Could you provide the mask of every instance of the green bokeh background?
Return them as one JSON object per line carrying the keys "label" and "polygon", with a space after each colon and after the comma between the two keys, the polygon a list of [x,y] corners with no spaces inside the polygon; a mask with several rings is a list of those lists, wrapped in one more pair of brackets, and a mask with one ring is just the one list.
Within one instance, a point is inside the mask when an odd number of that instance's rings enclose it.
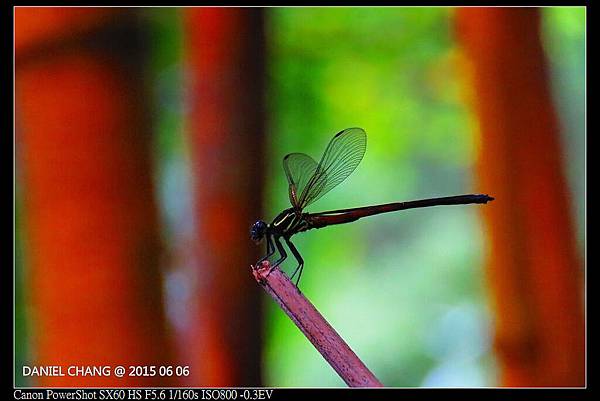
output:
{"label": "green bokeh background", "polygon": [[[308,209],[316,211],[422,198],[477,192],[472,175],[475,156],[475,117],[466,105],[465,78],[460,70],[461,54],[453,35],[453,8],[271,8],[267,9],[268,125],[267,220],[288,206],[287,186],[280,159],[289,152],[304,152],[318,159],[331,137],[345,127],[360,126],[368,132],[366,157],[351,177]],[[391,386],[494,386],[498,382],[495,361],[490,347],[492,317],[487,306],[487,297],[482,268],[484,235],[477,208],[460,206],[408,211],[298,235],[294,241],[307,262],[301,285],[304,292],[381,381]],[[184,122],[187,116],[181,9],[157,8],[142,11],[150,29],[152,56],[147,74],[155,105],[157,188],[165,230],[165,242],[173,248],[192,231],[189,156]],[[552,85],[563,128],[567,170],[581,249],[584,243],[585,137],[585,8],[563,7],[543,9],[543,40],[551,68]],[[263,362],[266,386],[345,386],[342,381],[285,315],[265,296],[266,323]],[[16,370],[33,356],[27,344],[27,304],[22,285],[26,272],[25,243],[20,227],[20,209],[16,206]],[[171,305],[176,294],[169,289],[167,276],[167,291]],[[16,374],[16,385],[28,384]],[[292,257],[284,266],[294,268]]]}

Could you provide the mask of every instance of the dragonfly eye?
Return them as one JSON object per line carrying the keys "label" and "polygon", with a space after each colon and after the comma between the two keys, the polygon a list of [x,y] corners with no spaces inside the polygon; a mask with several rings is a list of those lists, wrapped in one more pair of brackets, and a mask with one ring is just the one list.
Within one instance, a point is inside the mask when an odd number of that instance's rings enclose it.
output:
{"label": "dragonfly eye", "polygon": [[257,243],[259,243],[264,237],[266,233],[267,228],[267,224],[264,221],[260,220],[256,222],[255,222],[252,227],[250,231],[250,236],[253,241]]}

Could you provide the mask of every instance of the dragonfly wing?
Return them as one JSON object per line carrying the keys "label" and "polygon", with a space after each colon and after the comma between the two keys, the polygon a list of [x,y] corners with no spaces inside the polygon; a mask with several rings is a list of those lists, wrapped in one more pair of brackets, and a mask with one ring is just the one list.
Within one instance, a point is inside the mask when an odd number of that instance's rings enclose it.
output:
{"label": "dragonfly wing", "polygon": [[301,207],[299,200],[308,183],[315,174],[317,170],[318,164],[313,158],[303,153],[292,153],[285,156],[283,160],[283,165],[289,185],[289,195],[292,206],[299,208]]}
{"label": "dragonfly wing", "polygon": [[366,132],[360,128],[348,128],[336,134],[329,143],[318,165],[315,167],[313,175],[309,178],[302,191],[298,203],[300,208],[304,208],[318,199],[342,182],[354,171],[362,159],[366,150]]}

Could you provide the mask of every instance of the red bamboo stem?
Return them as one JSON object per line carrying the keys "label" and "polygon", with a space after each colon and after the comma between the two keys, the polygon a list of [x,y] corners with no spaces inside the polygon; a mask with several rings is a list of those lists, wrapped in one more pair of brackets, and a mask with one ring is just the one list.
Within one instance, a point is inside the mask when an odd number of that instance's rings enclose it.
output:
{"label": "red bamboo stem", "polygon": [[[110,33],[115,25],[127,26],[134,21],[121,19],[126,15],[121,10],[56,8],[18,8],[15,17],[15,42],[23,45],[16,50],[16,139],[19,145],[23,192],[28,294],[32,312],[32,345],[35,365],[60,365],[65,375],[34,378],[32,384],[46,386],[145,386],[172,385],[175,381],[168,377],[96,376],[71,376],[66,373],[69,366],[155,366],[172,364],[163,304],[159,266],[160,245],[156,206],[152,186],[150,146],[143,82],[129,64],[137,56],[129,51],[127,59],[119,56],[124,38],[114,34],[117,39],[106,47],[96,46],[98,30]],[[85,37],[79,36],[84,26],[88,26]]]}
{"label": "red bamboo stem", "polygon": [[474,92],[474,105],[478,116],[482,143],[478,168],[480,190],[492,192],[497,200],[493,207],[482,210],[490,232],[487,271],[495,313],[495,342],[501,368],[501,384],[508,386],[582,386],[585,382],[585,347],[582,287],[582,266],[577,253],[569,198],[564,173],[558,120],[552,102],[548,79],[548,71],[540,36],[540,11],[535,8],[459,8],[457,12],[458,35],[468,58]]}
{"label": "red bamboo stem", "polygon": [[200,7],[186,9],[184,15],[186,38],[186,59],[190,72],[188,85],[190,105],[189,132],[195,189],[195,209],[198,238],[196,243],[201,269],[197,293],[194,325],[186,351],[195,367],[190,378],[190,384],[206,386],[261,386],[261,358],[262,332],[260,294],[243,269],[231,269],[258,258],[258,249],[248,238],[249,224],[261,215],[264,166],[264,60],[263,10],[259,8],[222,8]]}

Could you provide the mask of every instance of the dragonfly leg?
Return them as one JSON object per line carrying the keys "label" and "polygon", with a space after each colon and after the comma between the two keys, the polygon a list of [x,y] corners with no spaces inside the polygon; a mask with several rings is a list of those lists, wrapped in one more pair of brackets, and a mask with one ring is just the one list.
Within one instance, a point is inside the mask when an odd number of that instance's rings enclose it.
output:
{"label": "dragonfly leg", "polygon": [[295,246],[289,239],[284,237],[286,243],[299,264],[293,273],[291,277],[292,280],[296,274],[297,273],[298,273],[298,277],[296,281],[296,286],[298,286],[303,269],[304,262],[299,252]]}
{"label": "dragonfly leg", "polygon": [[275,237],[274,240],[276,246],[281,256],[272,266],[272,268],[274,268],[280,265],[287,257],[287,253],[286,253],[284,248],[280,241],[280,237]]}
{"label": "dragonfly leg", "polygon": [[267,254],[259,260],[255,265],[259,265],[264,261],[270,258],[275,252],[275,248],[272,242],[272,238],[271,234],[266,236],[267,248]]}

